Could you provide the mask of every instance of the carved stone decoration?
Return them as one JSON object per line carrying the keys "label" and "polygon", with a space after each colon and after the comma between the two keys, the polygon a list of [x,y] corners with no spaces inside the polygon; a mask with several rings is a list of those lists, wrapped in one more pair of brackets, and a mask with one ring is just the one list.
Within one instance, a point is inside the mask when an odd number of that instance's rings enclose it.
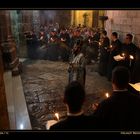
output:
{"label": "carved stone decoration", "polygon": [[[2,23],[0,20],[0,36],[2,37],[0,37],[2,49],[3,57],[4,66],[4,70],[11,70],[12,72],[13,77],[14,75],[18,75],[20,72],[21,71],[19,65],[20,65],[19,58],[17,56],[17,51],[16,44],[13,37],[12,38],[11,25],[10,18],[10,14],[9,12],[11,11],[6,10],[4,11],[0,11],[0,17],[2,21]],[[6,34],[3,34],[4,33]]]}

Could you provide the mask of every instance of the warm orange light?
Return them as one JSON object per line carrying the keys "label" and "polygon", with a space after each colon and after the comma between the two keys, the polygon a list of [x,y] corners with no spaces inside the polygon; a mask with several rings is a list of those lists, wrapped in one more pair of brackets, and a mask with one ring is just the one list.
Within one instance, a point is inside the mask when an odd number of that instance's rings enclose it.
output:
{"label": "warm orange light", "polygon": [[59,114],[57,113],[55,113],[55,115],[57,119],[58,121],[59,119]]}
{"label": "warm orange light", "polygon": [[104,95],[108,98],[110,96],[109,93],[107,93]]}
{"label": "warm orange light", "polygon": [[130,59],[134,59],[134,56],[130,55],[129,54]]}
{"label": "warm orange light", "polygon": [[122,53],[123,58],[125,55],[125,53]]}

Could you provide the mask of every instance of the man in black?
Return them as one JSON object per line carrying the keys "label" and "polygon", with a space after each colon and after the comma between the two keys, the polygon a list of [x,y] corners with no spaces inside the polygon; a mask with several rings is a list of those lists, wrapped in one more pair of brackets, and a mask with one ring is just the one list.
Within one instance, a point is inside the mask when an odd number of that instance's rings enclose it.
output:
{"label": "man in black", "polygon": [[107,72],[107,77],[110,82],[111,79],[112,71],[118,64],[118,63],[114,58],[114,56],[119,55],[121,51],[122,44],[118,38],[118,36],[117,32],[113,32],[111,35],[111,44],[109,50],[108,49],[109,53],[108,65]]}
{"label": "man in black", "polygon": [[126,67],[122,66],[118,66],[113,70],[112,75],[112,83],[113,91],[112,96],[101,102],[97,108],[94,113],[94,117],[96,116],[99,120],[98,127],[102,130],[128,130],[132,131],[136,130],[140,130],[140,95],[129,91],[128,89],[128,85],[130,76],[130,72],[129,71]]}
{"label": "man in black", "polygon": [[107,67],[109,54],[108,50],[110,45],[110,41],[108,37],[107,36],[107,32],[105,31],[103,31],[101,35],[102,35],[101,40],[100,44],[101,43],[100,45],[99,43],[100,51],[101,55],[100,53],[99,69],[99,74],[103,76],[106,76],[107,74]]}
{"label": "man in black", "polygon": [[89,130],[91,126],[90,119],[89,119],[90,117],[84,115],[84,113],[82,109],[82,106],[85,100],[85,91],[83,87],[79,82],[75,81],[74,81],[69,84],[68,85],[65,90],[64,95],[64,103],[66,104],[67,110],[67,118],[57,123],[50,127],[50,130],[58,130],[62,131],[73,130]]}
{"label": "man in black", "polygon": [[133,36],[131,34],[127,34],[125,40],[125,41],[122,45],[121,55],[124,55],[124,60],[120,61],[120,64],[127,67],[130,71],[132,74],[134,64],[136,57],[136,52],[137,48],[135,44],[133,42],[132,44]]}

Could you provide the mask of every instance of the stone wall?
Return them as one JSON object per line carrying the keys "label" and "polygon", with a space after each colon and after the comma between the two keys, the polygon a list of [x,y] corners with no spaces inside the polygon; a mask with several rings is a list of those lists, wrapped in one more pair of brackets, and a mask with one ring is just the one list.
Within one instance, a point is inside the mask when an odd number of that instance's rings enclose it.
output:
{"label": "stone wall", "polygon": [[119,38],[123,41],[124,38],[127,33],[132,33],[134,37],[133,43],[134,42],[140,49],[140,10],[107,10],[105,13],[106,17],[107,15],[109,19],[106,22],[105,29],[107,30],[109,38],[111,34],[111,32],[115,31],[119,33]]}

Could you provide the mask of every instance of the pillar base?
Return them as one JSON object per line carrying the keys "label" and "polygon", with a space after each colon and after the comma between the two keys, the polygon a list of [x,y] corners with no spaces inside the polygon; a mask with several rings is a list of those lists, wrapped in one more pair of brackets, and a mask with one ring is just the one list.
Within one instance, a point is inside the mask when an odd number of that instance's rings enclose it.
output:
{"label": "pillar base", "polygon": [[19,64],[15,67],[12,69],[12,76],[16,76],[22,73],[22,63],[20,61]]}

